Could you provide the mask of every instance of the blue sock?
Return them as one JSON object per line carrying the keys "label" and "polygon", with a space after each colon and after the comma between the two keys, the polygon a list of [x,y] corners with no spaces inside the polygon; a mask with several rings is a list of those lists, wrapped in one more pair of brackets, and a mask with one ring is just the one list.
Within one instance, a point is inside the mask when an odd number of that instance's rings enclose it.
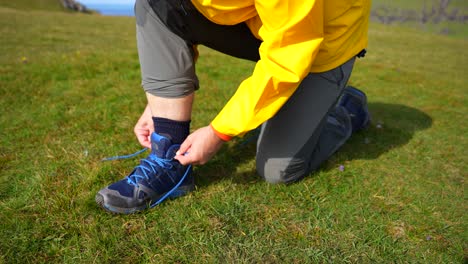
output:
{"label": "blue sock", "polygon": [[186,138],[190,132],[190,121],[177,121],[169,119],[157,117],[152,117],[154,124],[155,132],[160,135],[168,137],[172,142],[174,144],[181,144]]}

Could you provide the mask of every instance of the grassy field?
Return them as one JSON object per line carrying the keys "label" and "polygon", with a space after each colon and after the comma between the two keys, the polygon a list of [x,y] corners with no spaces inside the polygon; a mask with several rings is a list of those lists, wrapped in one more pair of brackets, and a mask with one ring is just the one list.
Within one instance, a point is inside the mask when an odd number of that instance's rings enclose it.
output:
{"label": "grassy field", "polygon": [[13,1],[7,0],[0,0],[0,6],[5,7],[13,8],[23,10],[36,10],[57,11],[64,11],[64,10],[60,2],[60,0],[33,0],[35,1],[27,0],[17,0]]}
{"label": "grassy field", "polygon": [[[382,22],[382,17],[378,20],[376,13],[388,18],[392,18],[392,22],[387,22],[390,24],[402,25],[420,30],[420,31],[447,35],[467,39],[468,35],[468,27],[466,18],[468,18],[468,1],[462,0],[396,0],[392,1],[382,0],[372,0],[372,6],[373,14],[371,17],[373,21]],[[447,6],[442,8],[441,5],[442,2],[448,2]],[[427,21],[423,22],[423,12]],[[454,18],[449,19],[450,15]]]}
{"label": "grassy field", "polygon": [[[381,0],[372,0],[372,5],[374,6],[372,7],[385,5],[394,8],[406,9],[421,10],[425,4],[429,9],[432,6],[439,6],[441,0],[413,0],[409,1],[405,0],[395,0],[391,1]],[[462,0],[449,0],[449,7],[452,8],[464,8],[466,12],[467,5],[466,1]]]}
{"label": "grassy field", "polygon": [[[228,145],[207,165],[195,169],[197,190],[186,197],[166,202],[150,211],[136,215],[116,216],[105,213],[94,204],[94,195],[102,187],[125,176],[138,161],[100,162],[102,157],[135,152],[139,147],[132,133],[133,126],[146,104],[141,87],[133,18],[97,16],[39,10],[17,10],[1,1],[0,13],[0,174],[0,263],[139,263],[143,262],[174,263],[466,263],[468,254],[466,205],[467,153],[467,92],[468,42],[463,39],[426,33],[399,26],[371,25],[368,57],[357,62],[350,84],[367,91],[373,120],[371,127],[357,134],[317,172],[298,183],[286,186],[265,184],[254,172],[254,145],[241,146],[243,139],[236,139]],[[202,47],[197,70],[202,86],[197,96],[192,129],[205,125],[215,116],[243,78],[247,77],[254,64],[227,57]]]}

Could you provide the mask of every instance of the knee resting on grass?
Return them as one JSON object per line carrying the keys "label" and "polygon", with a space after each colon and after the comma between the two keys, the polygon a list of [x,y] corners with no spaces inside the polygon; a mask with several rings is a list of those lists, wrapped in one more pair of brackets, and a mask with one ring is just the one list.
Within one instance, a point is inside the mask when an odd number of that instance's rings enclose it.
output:
{"label": "knee resting on grass", "polygon": [[271,158],[265,159],[261,157],[257,157],[256,164],[258,174],[269,183],[276,184],[283,184],[292,183],[300,180],[306,176],[309,172],[309,168],[308,164],[305,160],[297,158]]}

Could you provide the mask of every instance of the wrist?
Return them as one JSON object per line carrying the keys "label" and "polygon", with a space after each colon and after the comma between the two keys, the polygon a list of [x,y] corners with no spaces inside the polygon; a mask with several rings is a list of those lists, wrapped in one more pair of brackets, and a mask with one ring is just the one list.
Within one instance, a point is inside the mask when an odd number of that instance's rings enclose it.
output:
{"label": "wrist", "polygon": [[214,128],[212,124],[209,125],[211,126],[209,126],[217,137],[221,139],[222,141],[226,142],[231,140],[232,138],[231,136],[227,135],[224,134],[218,131]]}

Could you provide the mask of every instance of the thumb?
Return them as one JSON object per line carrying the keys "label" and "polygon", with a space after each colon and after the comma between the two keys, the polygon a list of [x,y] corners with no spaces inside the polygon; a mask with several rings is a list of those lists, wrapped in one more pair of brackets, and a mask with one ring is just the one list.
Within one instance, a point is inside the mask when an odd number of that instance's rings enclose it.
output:
{"label": "thumb", "polygon": [[190,148],[192,144],[192,142],[190,136],[185,139],[185,140],[181,145],[179,149],[176,153],[177,156],[184,155]]}
{"label": "thumb", "polygon": [[182,165],[188,165],[189,163],[189,158],[184,155],[190,150],[192,143],[189,137],[181,144],[181,146],[177,152],[176,151],[176,155],[174,158],[178,160]]}

